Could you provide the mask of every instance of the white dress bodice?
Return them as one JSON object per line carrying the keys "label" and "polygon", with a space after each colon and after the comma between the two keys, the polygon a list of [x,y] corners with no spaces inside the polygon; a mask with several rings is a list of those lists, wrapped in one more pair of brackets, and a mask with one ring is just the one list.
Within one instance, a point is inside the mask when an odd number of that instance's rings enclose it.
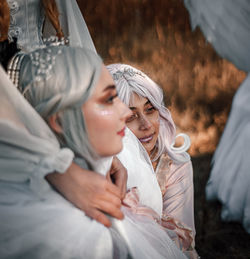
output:
{"label": "white dress bodice", "polygon": [[[42,37],[42,31],[45,18],[43,9],[41,5],[41,0],[19,0],[15,1],[11,0],[7,0],[10,10],[10,20],[9,37],[11,40],[15,36],[18,40],[18,45],[24,49],[29,51],[35,46],[43,44]],[[25,23],[24,21],[25,18]]]}

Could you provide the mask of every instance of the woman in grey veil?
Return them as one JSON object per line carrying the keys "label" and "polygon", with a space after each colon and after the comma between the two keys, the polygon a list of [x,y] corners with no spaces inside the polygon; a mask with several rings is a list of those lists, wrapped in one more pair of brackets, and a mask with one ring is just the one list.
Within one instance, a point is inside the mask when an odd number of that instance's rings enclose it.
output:
{"label": "woman in grey veil", "polygon": [[[7,65],[7,61],[13,54],[16,50],[16,44],[13,42],[17,41],[18,48],[25,52],[33,50],[40,46],[44,46],[45,43],[48,44],[55,40],[58,44],[65,41],[71,46],[77,46],[84,47],[96,52],[94,45],[85,22],[77,4],[76,0],[69,1],[67,0],[32,0],[28,1],[24,0],[17,1],[7,0],[3,0],[0,4],[0,60],[5,68]],[[51,171],[46,174],[46,179],[76,206],[81,209],[88,215],[93,218],[97,219],[106,226],[110,225],[110,222],[104,213],[107,213],[112,216],[118,215],[120,209],[110,210],[110,206],[116,197],[121,198],[125,195],[126,173],[117,160],[114,160],[114,164],[116,179],[115,186],[104,178],[92,171],[86,170],[81,168],[74,163],[68,164],[63,174],[55,173],[56,169],[51,168]],[[101,197],[97,196],[95,191],[96,187],[103,191]],[[109,203],[103,204],[104,197],[110,197]],[[16,69],[17,64],[11,68]],[[4,73],[0,80],[4,79]]]}
{"label": "woman in grey veil", "polygon": [[[108,228],[85,216],[83,212],[79,210],[50,187],[44,177],[49,172],[54,171],[63,172],[71,162],[73,154],[69,149],[61,149],[55,137],[37,113],[28,105],[9,81],[1,77],[1,125],[0,158],[1,162],[0,169],[0,190],[1,194],[0,209],[1,224],[0,250],[1,258],[85,258],[112,258],[112,243]],[[37,84],[41,77],[45,80],[44,76],[50,77],[49,72],[54,60],[42,59],[49,56],[51,57],[59,55],[60,50],[54,50],[50,53],[43,49],[40,58],[47,62],[48,66],[43,71],[41,63],[36,63],[36,56],[33,60],[32,72],[26,71]],[[96,75],[100,74],[100,69],[96,70]],[[1,69],[1,75],[5,74]]]}

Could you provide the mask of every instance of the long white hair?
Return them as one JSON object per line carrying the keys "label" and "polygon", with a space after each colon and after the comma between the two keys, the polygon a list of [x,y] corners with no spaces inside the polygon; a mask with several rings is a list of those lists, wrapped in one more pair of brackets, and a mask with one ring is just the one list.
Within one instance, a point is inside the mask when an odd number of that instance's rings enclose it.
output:
{"label": "long white hair", "polygon": [[[151,103],[159,112],[160,118],[160,122],[159,133],[156,145],[157,151],[152,158],[155,162],[163,153],[167,153],[175,162],[180,163],[184,163],[190,160],[190,155],[186,152],[190,145],[190,140],[187,135],[182,133],[176,136],[176,128],[171,115],[170,111],[165,107],[163,99],[163,92],[161,88],[152,80],[145,74],[139,70],[129,65],[123,64],[112,64],[107,66],[107,68],[111,74],[116,84],[119,97],[126,105],[129,105],[131,101],[131,96],[133,92],[140,96],[147,98]],[[176,137],[181,136],[184,138],[184,144],[180,147],[174,147],[176,138]]]}

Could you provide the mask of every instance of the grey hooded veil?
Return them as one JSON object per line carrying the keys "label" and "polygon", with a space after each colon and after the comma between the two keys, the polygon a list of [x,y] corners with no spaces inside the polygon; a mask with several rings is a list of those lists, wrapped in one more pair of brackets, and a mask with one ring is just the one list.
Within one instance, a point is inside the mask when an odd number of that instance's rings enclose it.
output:
{"label": "grey hooded veil", "polygon": [[[59,172],[64,172],[72,161],[73,153],[68,149],[61,149],[56,138],[46,124],[21,95],[6,76],[5,72],[0,68],[1,79],[0,96],[0,129],[1,133],[0,140],[0,236],[0,252],[1,258],[99,258],[112,258],[113,246],[109,230],[97,222],[85,216],[83,212],[76,208],[50,187],[44,178],[44,175],[55,170]],[[42,73],[47,78],[51,76],[51,68],[43,70],[40,74],[34,73],[34,82],[42,82],[45,78],[41,79]],[[56,55],[60,56],[57,48]]]}

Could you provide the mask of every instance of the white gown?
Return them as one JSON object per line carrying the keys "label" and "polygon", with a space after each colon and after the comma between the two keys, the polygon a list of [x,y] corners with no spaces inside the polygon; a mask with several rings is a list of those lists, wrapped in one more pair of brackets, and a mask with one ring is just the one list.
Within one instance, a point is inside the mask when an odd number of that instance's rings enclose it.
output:
{"label": "white gown", "polygon": [[[234,97],[230,114],[224,131],[213,158],[213,165],[206,189],[206,195],[208,200],[214,200],[218,199],[222,204],[222,211],[221,216],[224,221],[236,221],[241,222],[248,233],[250,233],[250,161],[249,157],[250,135],[250,121],[249,117],[250,111],[250,76],[249,74],[238,90]],[[205,36],[215,49],[222,57],[226,58],[239,68],[249,73],[250,69],[250,1],[246,0],[206,0],[202,1],[196,0],[185,0],[184,2],[190,13],[191,24],[193,28],[199,25]]]}

